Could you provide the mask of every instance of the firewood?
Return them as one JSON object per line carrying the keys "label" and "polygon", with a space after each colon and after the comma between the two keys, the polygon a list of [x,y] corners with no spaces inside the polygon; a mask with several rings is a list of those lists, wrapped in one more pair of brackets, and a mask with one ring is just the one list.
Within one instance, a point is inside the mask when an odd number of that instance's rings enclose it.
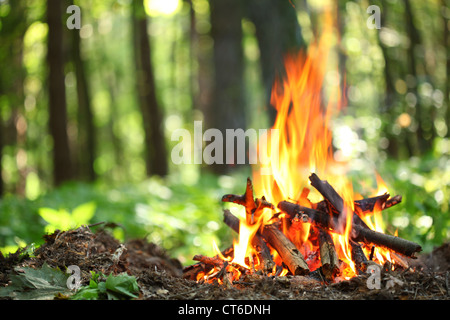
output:
{"label": "firewood", "polygon": [[[335,190],[326,180],[322,180],[314,173],[312,173],[309,178],[312,186],[315,187],[324,198],[326,200],[333,206],[336,211],[336,215],[341,215],[345,210],[344,206],[344,202],[342,198]],[[368,228],[365,222],[354,212],[353,213],[352,223]]]}
{"label": "firewood", "polygon": [[387,200],[383,209],[386,209],[391,207],[401,202],[402,201],[402,197],[401,195],[397,195]]}
{"label": "firewood", "polygon": [[269,225],[265,225],[263,229],[262,234],[265,240],[277,251],[281,258],[284,263],[288,268],[293,275],[304,275],[309,273],[309,267],[305,261],[303,256],[300,252],[295,246],[273,223]]}
{"label": "firewood", "polygon": [[274,205],[265,200],[264,196],[260,199],[254,199],[253,188],[252,182],[250,178],[247,178],[247,184],[245,193],[243,195],[227,194],[222,197],[222,202],[230,202],[234,203],[239,204],[245,207],[246,213],[246,219],[248,223],[254,223],[254,219],[256,211],[265,208],[269,208],[274,209]]}
{"label": "firewood", "polygon": [[355,212],[358,214],[368,214],[373,213],[376,209],[380,210],[384,210],[393,206],[401,202],[402,200],[402,195],[397,195],[393,197],[389,198],[390,196],[387,192],[385,194],[378,196],[354,201],[355,207]]}
{"label": "firewood", "polygon": [[257,207],[254,199],[253,192],[253,186],[250,178],[247,178],[247,183],[245,192],[243,195],[239,195],[229,194],[223,196],[222,199],[223,202],[232,202],[244,206],[246,211],[246,218],[249,223],[251,218],[254,213],[254,211]]}
{"label": "firewood", "polygon": [[[252,245],[256,250],[260,259],[260,263],[262,264],[262,270],[267,273],[271,272],[275,264],[270,253],[270,249],[269,249],[259,233],[256,233],[251,242]],[[229,210],[225,209],[224,212],[224,223],[237,233],[239,233],[240,221],[237,217],[232,214]]]}
{"label": "firewood", "polygon": [[325,230],[333,230],[338,233],[343,233],[344,229],[340,224],[337,217],[334,217],[324,212],[310,208],[299,205],[291,202],[286,201],[282,201],[278,203],[278,208],[282,211],[286,213],[293,219],[296,215],[301,218],[305,222],[307,222]]}
{"label": "firewood", "polygon": [[185,279],[192,280],[196,280],[197,278],[197,274],[200,272],[205,272],[205,265],[199,262],[197,263],[192,265],[186,266],[183,270],[183,278]]}
{"label": "firewood", "polygon": [[339,261],[333,241],[329,233],[319,228],[319,243],[321,263],[321,267],[322,273],[328,281],[332,280],[338,275],[339,271]]}
{"label": "firewood", "polygon": [[358,225],[352,225],[352,234],[351,236],[352,240],[359,242],[363,242],[367,244],[372,244],[383,247],[387,248],[408,257],[413,258],[417,258],[413,255],[417,252],[420,252],[422,249],[420,245],[411,241],[398,237],[386,234],[380,232],[374,231],[368,228],[362,227]]}
{"label": "firewood", "polygon": [[216,256],[214,257],[210,257],[202,255],[195,255],[193,258],[193,260],[198,261],[204,263],[202,264],[210,265],[218,267],[223,267],[225,261]]}
{"label": "firewood", "polygon": [[351,256],[356,268],[358,272],[358,274],[362,274],[365,272],[367,265],[368,260],[365,255],[361,245],[351,240],[349,241],[351,248]]}
{"label": "firewood", "polygon": [[[379,246],[385,247],[403,255],[414,258],[414,253],[419,252],[422,250],[421,246],[413,242],[397,237],[374,231],[365,226],[357,224],[353,220],[351,236],[351,240],[358,242],[363,242],[367,244],[373,244]],[[337,233],[342,234],[345,228],[336,217],[314,209],[303,207],[299,205],[285,201],[281,201],[278,205],[278,208],[291,216],[297,214],[302,216],[305,221],[325,230],[331,230]]]}

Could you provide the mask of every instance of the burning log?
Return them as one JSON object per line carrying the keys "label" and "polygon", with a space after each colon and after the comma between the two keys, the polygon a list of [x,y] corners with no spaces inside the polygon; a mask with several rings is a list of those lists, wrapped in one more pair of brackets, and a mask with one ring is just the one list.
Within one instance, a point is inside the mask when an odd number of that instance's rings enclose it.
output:
{"label": "burning log", "polygon": [[356,213],[361,214],[367,214],[374,213],[375,209],[382,210],[389,208],[401,202],[403,196],[397,195],[389,199],[390,196],[387,192],[383,195],[354,201]]}
{"label": "burning log", "polygon": [[[344,212],[344,202],[342,198],[335,190],[326,180],[322,180],[313,172],[310,177],[311,185],[317,189],[328,203],[336,210],[332,210],[333,215],[338,215],[338,216]],[[355,224],[368,228],[364,221],[353,211],[353,224]]]}
{"label": "burning log", "polygon": [[413,255],[422,250],[421,246],[411,241],[398,237],[386,234],[371,230],[371,229],[362,227],[357,225],[353,225],[351,239],[358,242],[363,242],[367,244],[372,244],[390,249],[396,252],[411,258],[417,258]]}
{"label": "burning log", "polygon": [[324,275],[327,280],[332,280],[338,275],[339,271],[339,261],[333,241],[329,233],[319,228],[319,242],[322,274]]}
{"label": "burning log", "polygon": [[304,275],[309,273],[310,271],[308,266],[304,259],[303,255],[300,252],[295,246],[274,224],[270,224],[263,227],[262,235],[267,242],[276,250],[282,259],[284,263],[288,268],[293,275]]}
{"label": "burning log", "polygon": [[402,201],[402,197],[401,195],[397,195],[387,200],[385,204],[383,209],[386,209],[391,207],[401,202]]}
{"label": "burning log", "polygon": [[302,206],[291,202],[286,201],[282,201],[278,203],[278,208],[289,215],[292,219],[296,216],[300,217],[304,221],[312,224],[322,229],[327,230],[333,230],[338,233],[343,233],[344,229],[340,224],[337,218],[330,215],[324,212],[314,209]]}
{"label": "burning log", "polygon": [[367,263],[368,261],[365,255],[361,245],[351,240],[349,241],[351,248],[351,253],[352,259],[359,274],[361,274],[365,272]]}
{"label": "burning log", "polygon": [[254,199],[252,182],[250,178],[247,178],[247,184],[245,193],[242,195],[228,194],[223,196],[222,199],[223,202],[230,202],[242,205],[245,207],[246,213],[246,218],[248,223],[254,223],[255,212],[259,209],[265,208],[269,208],[274,209],[274,205],[267,201],[262,196],[262,199]]}
{"label": "burning log", "polygon": [[[389,235],[372,230],[366,226],[358,224],[353,220],[351,236],[351,240],[358,242],[363,242],[367,244],[373,244],[379,246],[385,247],[403,255],[413,258],[415,253],[422,250],[421,246],[415,243],[395,236]],[[297,214],[303,218],[303,220],[325,230],[331,230],[342,235],[345,226],[340,223],[336,217],[320,211],[285,201],[281,201],[278,205],[278,208],[293,217]]]}
{"label": "burning log", "polygon": [[[275,264],[270,253],[270,249],[269,249],[259,233],[257,233],[253,238],[251,244],[256,250],[260,259],[260,263],[262,264],[262,270],[267,273],[271,272]],[[224,223],[237,233],[239,233],[240,220],[229,211],[230,210],[224,209]]]}
{"label": "burning log", "polygon": [[[222,260],[222,266],[224,261],[219,258],[219,254],[213,257],[208,257],[201,255],[195,255],[192,260],[199,261],[198,263],[188,266],[183,269],[183,278],[191,280],[197,280],[197,275],[201,272],[206,273],[215,267],[220,265],[219,260]],[[233,247],[229,247],[222,251],[221,252],[222,256],[227,257],[233,254]]]}
{"label": "burning log", "polygon": [[193,258],[193,260],[198,261],[202,263],[207,265],[211,265],[216,267],[220,267],[222,268],[224,264],[224,260],[216,256],[214,257],[209,257],[202,255],[195,255]]}

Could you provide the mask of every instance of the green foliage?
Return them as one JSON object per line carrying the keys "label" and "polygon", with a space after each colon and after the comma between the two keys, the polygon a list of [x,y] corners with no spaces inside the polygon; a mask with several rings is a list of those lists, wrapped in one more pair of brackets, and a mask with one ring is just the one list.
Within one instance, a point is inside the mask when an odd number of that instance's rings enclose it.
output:
{"label": "green foliage", "polygon": [[57,210],[49,208],[39,208],[38,213],[48,224],[45,228],[45,232],[49,233],[53,233],[57,229],[64,231],[70,228],[76,228],[82,225],[86,225],[91,219],[94,216],[96,208],[96,204],[93,202],[89,202],[80,205],[74,209],[71,213],[64,209]]}
{"label": "green foliage", "polygon": [[100,300],[104,299],[111,300],[121,300],[138,298],[139,288],[135,277],[125,274],[120,274],[116,276],[111,274],[107,277],[101,273],[91,272],[92,276],[89,285],[80,288],[70,299],[75,300]]}
{"label": "green foliage", "polygon": [[[187,183],[175,175],[166,179],[152,178],[140,183],[114,186],[103,184],[94,185],[79,183],[67,184],[33,201],[11,197],[0,200],[0,248],[3,253],[15,251],[19,245],[18,240],[22,246],[33,243],[37,246],[42,243],[42,235],[49,230],[49,226],[61,228],[82,224],[102,222],[112,222],[119,226],[112,230],[114,236],[121,241],[137,237],[144,238],[165,248],[173,256],[180,259],[184,263],[191,263],[190,259],[201,249],[205,253],[213,253],[212,244],[213,239],[220,245],[221,241],[228,244],[231,238],[231,232],[223,223],[221,198],[224,194],[233,192],[240,193],[244,191],[246,175],[216,177],[212,175],[204,174]],[[33,223],[23,223],[23,221],[33,221]],[[10,250],[5,250],[8,245]],[[91,216],[95,209],[95,214]]]}
{"label": "green foliage", "polygon": [[19,300],[49,300],[54,299],[56,295],[66,295],[71,293],[66,284],[69,275],[57,268],[51,268],[46,263],[39,269],[28,267],[21,268],[16,266],[15,271],[19,273],[10,275],[11,283],[6,287],[0,288],[0,297],[8,297]]}
{"label": "green foliage", "polygon": [[450,195],[449,183],[450,179],[450,160],[447,154],[437,158],[432,153],[421,159],[415,157],[405,161],[387,160],[380,166],[380,170],[392,189],[391,194],[401,194],[403,198],[402,203],[385,211],[384,217],[392,229],[399,229],[399,235],[421,244],[425,251],[430,251],[432,247],[450,239],[450,215],[449,211]]}

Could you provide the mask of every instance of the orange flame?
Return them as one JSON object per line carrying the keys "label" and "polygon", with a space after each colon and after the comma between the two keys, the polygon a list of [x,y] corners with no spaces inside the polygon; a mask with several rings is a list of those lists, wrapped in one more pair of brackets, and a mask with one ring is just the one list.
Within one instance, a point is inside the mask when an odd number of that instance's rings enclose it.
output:
{"label": "orange flame", "polygon": [[[300,52],[297,56],[290,55],[285,58],[285,76],[283,81],[275,81],[272,91],[271,102],[277,110],[277,117],[272,129],[278,129],[279,143],[279,152],[278,161],[261,165],[263,169],[270,169],[271,174],[263,174],[257,168],[253,175],[254,187],[270,201],[276,204],[282,200],[291,199],[305,206],[312,206],[306,197],[309,196],[309,182],[307,178],[311,172],[322,174],[335,186],[338,192],[343,196],[348,212],[353,213],[353,191],[349,182],[345,179],[341,169],[346,167],[334,160],[332,150],[331,116],[340,109],[341,104],[340,87],[334,88],[335,102],[329,101],[325,107],[323,98],[324,80],[326,73],[326,64],[331,47],[332,27],[332,20],[330,15],[326,13],[323,33],[319,41],[311,45],[306,56]],[[294,232],[287,234],[291,241],[302,251],[308,252],[307,247],[302,250],[302,245],[311,247],[308,238],[310,230],[310,224],[300,223],[292,225]],[[335,240],[342,257],[347,257],[348,264],[352,267],[351,250],[348,241],[348,234],[351,229],[352,214],[342,214],[346,228],[346,234],[338,236]],[[320,197],[317,193],[312,196]]]}
{"label": "orange flame", "polygon": [[[284,200],[292,200],[304,206],[311,207],[313,202],[323,200],[315,189],[310,196],[310,184],[307,177],[313,172],[325,177],[341,196],[344,202],[344,211],[339,213],[339,221],[345,229],[343,234],[331,234],[339,258],[346,267],[341,272],[344,278],[354,277],[357,273],[352,258],[352,250],[349,242],[354,214],[354,199],[362,197],[353,193],[352,183],[346,177],[345,173],[347,169],[346,163],[336,161],[333,157],[331,118],[338,111],[343,103],[339,87],[332,88],[331,98],[326,104],[323,99],[324,81],[326,74],[326,64],[331,47],[332,25],[331,15],[327,12],[322,35],[318,42],[311,44],[306,55],[301,52],[296,55],[290,55],[285,58],[285,75],[283,79],[275,82],[272,89],[271,102],[277,111],[277,117],[272,128],[277,130],[277,147],[271,144],[271,131],[258,147],[269,152],[268,160],[253,170],[253,187],[257,194],[264,195],[267,200],[275,205]],[[252,260],[256,255],[250,244],[253,237],[260,227],[267,223],[274,213],[271,209],[265,208],[260,216],[255,217],[255,222],[248,221],[248,217],[240,220],[239,240],[234,243],[234,256],[231,262],[250,270],[260,262]],[[315,251],[309,238],[311,225],[292,219],[282,228],[285,234],[305,256]],[[368,216],[361,217],[372,230],[382,231],[381,208],[376,208],[372,218]],[[388,251],[377,248],[374,254],[379,263],[390,259]],[[386,186],[379,175],[377,175],[378,190],[376,194],[388,192]],[[317,259],[305,257],[310,269],[314,270],[318,263]],[[275,250],[273,252],[273,260],[278,266],[282,265],[281,259]],[[271,161],[273,152],[278,152],[277,161]],[[289,271],[285,269],[278,275],[284,275]],[[278,271],[274,267],[273,274]]]}
{"label": "orange flame", "polygon": [[[325,16],[324,30],[318,42],[311,44],[307,55],[300,51],[297,55],[288,55],[285,59],[285,76],[283,80],[275,81],[272,90],[271,103],[277,110],[277,116],[273,128],[277,130],[279,138],[278,150],[270,150],[270,152],[278,152],[278,161],[269,161],[254,170],[253,178],[255,190],[265,195],[268,200],[275,204],[282,200],[291,199],[297,201],[304,201],[306,197],[301,196],[303,189],[309,186],[306,177],[312,172],[321,173],[329,179],[331,172],[336,173],[339,165],[333,158],[332,147],[331,116],[341,108],[341,99],[339,87],[333,88],[335,92],[330,95],[335,101],[324,102],[323,95],[323,85],[326,72],[326,66],[332,41],[332,18],[328,12]],[[262,175],[260,169],[272,173]],[[267,151],[271,146],[264,146]]]}

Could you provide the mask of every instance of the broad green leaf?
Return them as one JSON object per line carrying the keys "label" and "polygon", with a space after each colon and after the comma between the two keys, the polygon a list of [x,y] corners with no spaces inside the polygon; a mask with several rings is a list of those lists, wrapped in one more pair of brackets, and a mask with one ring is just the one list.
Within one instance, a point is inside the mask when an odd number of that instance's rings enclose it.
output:
{"label": "broad green leaf", "polygon": [[54,229],[66,230],[72,227],[72,220],[71,216],[67,211],[63,209],[57,210],[49,208],[40,208],[38,212],[41,217],[48,223],[52,230],[45,229],[48,231],[54,231]]}
{"label": "broad green leaf", "polygon": [[8,296],[14,299],[21,300],[46,300],[53,299],[57,293],[61,293],[66,295],[71,293],[66,284],[69,275],[57,268],[51,268],[46,263],[39,269],[34,269],[30,267],[20,268],[16,268],[16,271],[20,271],[20,273],[11,275],[11,284],[4,288],[0,288],[0,296]]}
{"label": "broad green leaf", "polygon": [[82,287],[84,288],[80,288],[74,295],[69,298],[72,300],[98,300],[99,298],[99,290],[96,288],[86,287]]}
{"label": "broad green leaf", "polygon": [[117,297],[122,299],[131,298],[138,298],[139,288],[135,277],[124,274],[120,274],[116,276],[109,275],[106,280],[106,286],[107,292],[113,292],[112,297]]}
{"label": "broad green leaf", "polygon": [[95,213],[97,207],[95,202],[91,201],[80,205],[74,209],[73,210],[71,216],[73,221],[76,225],[77,227],[81,225],[87,224],[91,220]]}

